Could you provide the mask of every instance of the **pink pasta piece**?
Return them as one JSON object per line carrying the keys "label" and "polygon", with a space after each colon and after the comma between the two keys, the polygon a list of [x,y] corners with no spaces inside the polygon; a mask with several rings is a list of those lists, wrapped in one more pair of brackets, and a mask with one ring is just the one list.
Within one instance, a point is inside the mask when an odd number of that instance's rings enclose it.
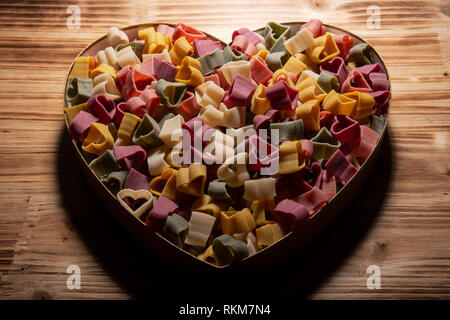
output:
{"label": "pink pasta piece", "polygon": [[309,212],[310,216],[313,216],[328,200],[328,199],[327,195],[322,192],[318,187],[314,186],[312,189],[292,199],[294,201],[304,206]]}
{"label": "pink pasta piece", "polygon": [[257,84],[266,84],[273,76],[273,72],[269,69],[267,65],[261,57],[256,57],[250,60],[250,67],[252,78]]}
{"label": "pink pasta piece", "polygon": [[171,63],[168,61],[161,59],[157,57],[152,57],[153,67],[153,73],[157,80],[163,79],[167,81],[172,82],[174,81],[177,70],[176,66]]}
{"label": "pink pasta piece", "polygon": [[231,107],[234,106],[248,106],[250,102],[252,96],[257,86],[251,82],[241,75],[237,75],[234,80],[229,90],[224,97],[223,101],[226,105]]}
{"label": "pink pasta piece", "polygon": [[280,110],[274,109],[270,109],[266,111],[264,115],[269,117],[272,122],[280,122],[281,118],[281,114]]}
{"label": "pink pasta piece", "polygon": [[327,29],[325,26],[323,26],[321,21],[317,19],[311,19],[310,21],[301,26],[301,30],[305,28],[309,31],[310,31],[314,39],[326,33]]}
{"label": "pink pasta piece", "polygon": [[334,57],[333,59],[326,61],[320,64],[320,72],[325,71],[326,71],[332,74],[337,77],[340,83],[342,89],[342,85],[348,76],[349,70],[343,58],[339,56],[338,57]]}
{"label": "pink pasta piece", "polygon": [[292,88],[283,80],[281,80],[266,89],[266,97],[270,100],[271,104],[275,109],[286,110],[295,110],[297,105],[298,95],[298,90]]}
{"label": "pink pasta piece", "polygon": [[116,146],[116,144],[113,148],[114,154],[116,159],[123,168],[130,170],[131,168],[140,169],[147,156],[146,151],[142,147],[137,145],[125,146]]}
{"label": "pink pasta piece", "polygon": [[88,101],[88,106],[92,113],[94,115],[98,118],[98,122],[105,124],[111,121],[115,115],[116,109],[115,105],[113,101],[102,94],[97,94],[97,95],[90,97]]}
{"label": "pink pasta piece", "polygon": [[368,157],[377,144],[378,138],[378,133],[371,129],[365,126],[361,126],[361,142],[358,148],[352,151],[356,158],[361,159],[359,160],[365,161]]}
{"label": "pink pasta piece", "polygon": [[90,113],[85,111],[80,111],[75,117],[70,125],[68,129],[72,137],[73,138],[77,141],[81,143],[85,138],[88,132],[91,125],[91,123],[99,121],[97,120],[99,119]]}
{"label": "pink pasta piece", "polygon": [[256,115],[255,117],[254,115],[253,122],[254,126],[257,131],[260,129],[267,129],[269,128],[270,120],[271,119],[269,116],[265,115]]}
{"label": "pink pasta piece", "polygon": [[218,74],[217,73],[204,77],[204,82],[212,81],[213,82],[218,86],[220,87],[221,85],[220,79]]}
{"label": "pink pasta piece", "polygon": [[196,40],[201,40],[206,39],[206,35],[194,28],[184,24],[180,23],[175,27],[175,29],[172,35],[172,40],[174,41],[178,39],[179,38],[184,36],[188,42],[192,45],[193,41]]}
{"label": "pink pasta piece", "polygon": [[124,114],[127,108],[127,103],[125,102],[121,102],[116,105],[116,112],[114,116],[114,121],[116,124],[120,124],[121,123],[124,116]]}
{"label": "pink pasta piece", "polygon": [[172,39],[173,34],[175,30],[176,29],[165,24],[159,24],[156,31],[163,34],[164,35],[170,36]]}
{"label": "pink pasta piece", "polygon": [[342,86],[342,90],[341,90],[343,93],[355,91],[364,92],[371,92],[372,90],[369,84],[361,73],[357,70],[354,70],[350,71],[347,77]]}
{"label": "pink pasta piece", "polygon": [[273,161],[277,161],[279,157],[279,148],[267,142],[266,140],[255,134],[250,137],[248,141],[249,149],[249,168],[254,171],[259,171],[263,167],[270,167]]}
{"label": "pink pasta piece", "polygon": [[320,127],[326,127],[329,131],[330,129],[332,124],[333,124],[335,116],[333,113],[323,110],[325,111],[320,111]]}
{"label": "pink pasta piece", "polygon": [[231,45],[231,48],[236,51],[240,53],[246,54],[249,57],[251,57],[257,53],[257,51],[256,46],[251,43],[250,43],[246,37],[241,35],[237,35],[234,39]]}
{"label": "pink pasta piece", "polygon": [[148,59],[142,62],[141,66],[139,70],[142,73],[148,76],[155,76],[154,71],[154,64],[153,59],[154,57],[150,58],[152,59]]}
{"label": "pink pasta piece", "polygon": [[219,41],[210,40],[206,39],[207,40],[194,40],[194,43],[193,41],[195,56],[197,57],[201,57],[207,54],[212,52],[217,49],[218,50],[222,50],[223,48],[221,42]]}
{"label": "pink pasta piece", "polygon": [[230,86],[224,76],[221,70],[222,69],[217,69],[215,72],[218,76],[219,77],[220,87],[225,90],[227,90],[231,87]]}
{"label": "pink pasta piece", "polygon": [[301,141],[302,147],[305,152],[306,161],[308,161],[311,157],[313,153],[314,148],[313,145],[312,141],[308,139],[303,139],[299,141]]}
{"label": "pink pasta piece", "polygon": [[372,73],[370,74],[369,75],[369,81],[374,92],[379,91],[388,91],[390,86],[390,82],[387,78],[386,74],[382,73]]}
{"label": "pink pasta piece", "polygon": [[342,152],[338,149],[327,161],[325,165],[326,170],[330,173],[335,174],[344,185],[356,174],[357,170],[348,160]]}
{"label": "pink pasta piece", "polygon": [[293,230],[302,224],[309,216],[309,211],[301,204],[297,202],[287,199],[285,199],[277,204],[274,210],[275,215],[277,219],[286,231],[289,232]]}
{"label": "pink pasta piece", "polygon": [[360,145],[361,129],[358,121],[354,120],[349,117],[341,115],[337,115],[334,122],[331,127],[330,131],[335,138],[340,141],[342,145],[341,148],[344,154],[349,154],[352,150],[356,148]]}
{"label": "pink pasta piece", "polygon": [[147,176],[141,173],[133,168],[132,167],[128,174],[127,178],[124,184],[124,189],[141,190],[148,190],[149,186],[149,181]]}
{"label": "pink pasta piece", "polygon": [[319,187],[329,200],[330,199],[336,194],[336,182],[335,175],[331,173],[330,173],[326,170],[322,170],[320,180],[320,185]]}
{"label": "pink pasta piece", "polygon": [[[152,83],[156,79],[153,77],[138,71],[132,68],[127,72],[125,80],[122,86],[121,94],[123,99],[128,100],[129,98],[139,96],[146,87]],[[124,67],[121,71],[125,69]]]}
{"label": "pink pasta piece", "polygon": [[233,40],[238,36],[240,35],[245,37],[248,41],[250,43],[256,46],[256,45],[262,41],[262,38],[253,32],[246,28],[241,28],[239,29],[234,31],[232,35],[232,40]]}
{"label": "pink pasta piece", "polygon": [[372,96],[375,100],[376,104],[375,103],[374,113],[375,115],[379,115],[384,113],[386,112],[387,102],[389,101],[390,97],[390,91],[379,91],[375,92],[369,92],[368,94]]}
{"label": "pink pasta piece", "polygon": [[159,232],[163,229],[166,222],[168,216],[175,212],[179,208],[177,204],[171,200],[161,195],[158,199],[154,204],[152,209],[148,215],[146,219],[146,225],[155,231]]}
{"label": "pink pasta piece", "polygon": [[333,35],[333,37],[337,46],[338,47],[340,52],[339,57],[340,57],[346,61],[348,57],[348,54],[350,50],[353,46],[353,38],[345,34],[340,34],[338,35]]}

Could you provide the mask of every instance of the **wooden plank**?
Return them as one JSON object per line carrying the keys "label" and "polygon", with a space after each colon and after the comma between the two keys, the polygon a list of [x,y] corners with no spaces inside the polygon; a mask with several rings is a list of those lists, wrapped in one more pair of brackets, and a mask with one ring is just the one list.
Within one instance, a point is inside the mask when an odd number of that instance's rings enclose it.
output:
{"label": "wooden plank", "polygon": [[[66,28],[67,7],[78,2],[34,0],[0,4],[0,170],[0,299],[21,299],[126,298],[158,294],[164,296],[171,295],[170,284],[178,281],[162,262],[148,253],[115,223],[95,201],[81,176],[64,128],[62,112],[62,94],[66,72],[72,60],[83,47],[104,34],[110,25],[124,26],[147,22],[184,22],[228,41],[233,30],[243,26],[253,29],[264,26],[267,21],[299,21],[314,17],[357,33],[374,45],[387,64],[392,82],[393,98],[387,143],[370,182],[342,217],[310,246],[296,255],[283,269],[271,273],[263,284],[257,279],[250,279],[250,292],[256,294],[265,290],[315,299],[389,299],[450,298],[450,201],[449,197],[450,83],[449,6],[444,2],[427,0],[407,1],[375,1],[381,9],[381,30],[367,30],[367,8],[374,1],[241,1],[173,0],[156,3],[120,0],[113,3],[99,0],[78,3],[81,9],[81,30],[70,30]],[[373,263],[381,267],[382,290],[368,290],[366,268]],[[81,290],[68,290],[66,268],[72,264],[80,266],[82,274]],[[200,292],[208,292],[206,285],[198,284]]]}

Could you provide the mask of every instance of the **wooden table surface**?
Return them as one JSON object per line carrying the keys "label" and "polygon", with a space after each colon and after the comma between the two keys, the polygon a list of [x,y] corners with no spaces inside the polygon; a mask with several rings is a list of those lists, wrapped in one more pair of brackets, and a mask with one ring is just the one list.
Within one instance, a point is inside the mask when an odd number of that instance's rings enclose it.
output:
{"label": "wooden table surface", "polygon": [[[13,2],[1,0],[0,8],[0,299],[115,299],[172,295],[174,287],[194,285],[147,252],[122,229],[95,200],[83,179],[64,127],[62,102],[65,74],[73,59],[83,47],[103,35],[112,24],[119,27],[146,22],[184,22],[228,41],[233,30],[244,26],[253,29],[264,26],[267,21],[300,21],[316,18],[359,34],[373,44],[385,60],[392,82],[391,116],[380,159],[366,187],[338,221],[309,246],[277,270],[250,278],[244,291],[250,296],[261,292],[298,296],[311,299],[387,299],[450,298],[450,147],[450,88],[449,1],[427,0],[398,1],[388,0],[366,1],[297,0],[289,1],[222,1],[202,0],[132,1],[128,0],[52,1],[31,0]],[[69,290],[66,285],[68,265],[78,265],[81,270],[81,290]],[[368,265],[378,265],[381,271],[381,289],[369,290],[366,285]],[[81,29],[67,29],[67,7],[77,4],[81,10]],[[381,11],[380,29],[368,29],[368,5],[378,5]],[[196,279],[197,290],[207,295],[211,292],[209,279]]]}

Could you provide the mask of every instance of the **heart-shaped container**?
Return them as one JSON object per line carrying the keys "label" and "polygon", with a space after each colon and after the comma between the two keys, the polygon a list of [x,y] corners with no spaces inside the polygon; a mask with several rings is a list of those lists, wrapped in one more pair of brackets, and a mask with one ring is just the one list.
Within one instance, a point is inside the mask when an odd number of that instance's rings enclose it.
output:
{"label": "heart-shaped container", "polygon": [[[173,265],[199,272],[205,272],[222,273],[226,270],[232,272],[237,270],[242,271],[261,270],[280,262],[289,255],[297,254],[299,249],[309,242],[328,226],[344,209],[363,186],[374,166],[380,151],[380,145],[385,135],[389,112],[389,100],[388,102],[386,120],[377,144],[370,155],[360,168],[355,176],[323,207],[310,219],[276,243],[233,265],[219,267],[203,261],[174,245],[162,236],[148,228],[145,224],[129,212],[120,204],[115,195],[111,193],[90,169],[86,161],[77,146],[76,141],[72,139],[72,144],[84,175],[94,193],[115,219],[139,241],[152,252]],[[98,51],[103,49],[108,45],[106,35],[91,43],[77,56],[95,56]],[[127,27],[122,29],[130,39],[138,39],[138,29],[148,27],[157,27],[160,23],[147,23]],[[341,28],[330,25],[324,24],[330,33],[350,35],[354,40],[354,44],[367,42],[358,36]],[[388,73],[382,58],[372,46],[374,63],[379,63],[389,79]],[[281,24],[290,26],[294,35],[305,22],[289,22]],[[66,76],[66,83],[63,108],[67,106],[65,93],[69,82],[68,78],[73,67],[73,62]],[[209,38],[221,41],[223,45],[227,44],[204,31]],[[262,35],[265,28],[261,28],[253,31]],[[66,127],[70,126],[66,117],[65,117]],[[174,27],[175,25],[168,23],[163,23]]]}

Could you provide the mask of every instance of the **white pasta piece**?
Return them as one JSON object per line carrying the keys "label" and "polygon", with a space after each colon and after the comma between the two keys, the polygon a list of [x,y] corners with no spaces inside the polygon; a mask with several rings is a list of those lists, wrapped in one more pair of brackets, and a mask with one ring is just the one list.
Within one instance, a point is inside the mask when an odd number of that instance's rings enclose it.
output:
{"label": "white pasta piece", "polygon": [[121,98],[121,96],[120,92],[117,88],[114,80],[110,74],[106,73],[102,73],[95,77],[93,81],[94,88],[93,89],[93,95],[99,94],[103,94],[104,95],[108,98],[112,100],[117,100]]}
{"label": "white pasta piece", "polygon": [[201,212],[193,211],[190,218],[189,223],[189,230],[186,236],[185,240],[185,244],[196,246],[204,247],[207,243],[208,239],[210,235],[216,219],[214,216]]}
{"label": "white pasta piece", "polygon": [[275,179],[273,178],[260,178],[262,179],[246,180],[244,186],[244,199],[248,201],[263,200],[267,200],[272,198],[276,196]]}
{"label": "white pasta piece", "polygon": [[249,252],[249,256],[255,255],[258,250],[255,234],[254,236],[253,232],[249,232],[247,235],[247,239],[246,240]]}
{"label": "white pasta piece", "polygon": [[124,32],[113,26],[114,27],[110,27],[107,33],[107,36],[110,46],[115,47],[120,44],[125,44],[129,43],[129,41],[128,37],[125,32]]}
{"label": "white pasta piece", "polygon": [[224,118],[223,126],[227,127],[228,128],[239,128],[245,125],[246,119],[246,107],[242,107],[236,106],[237,107],[228,108],[225,104],[221,103],[219,109],[219,110],[223,112],[223,120]]}
{"label": "white pasta piece", "polygon": [[184,122],[184,118],[180,115],[174,117],[165,121],[162,127],[160,132],[159,137],[168,147],[173,147],[179,143],[182,139],[182,131],[181,127]]}
{"label": "white pasta piece", "polygon": [[229,85],[231,85],[237,75],[240,75],[247,79],[247,80],[252,81],[250,66],[250,64],[248,61],[244,61],[240,60],[241,61],[235,61],[227,63],[220,68],[221,71],[225,79]]}
{"label": "white pasta piece", "polygon": [[303,74],[303,73],[310,76],[316,80],[317,81],[319,77],[319,74],[316,73],[310,70],[305,70],[301,73]]}
{"label": "white pasta piece", "polygon": [[165,160],[165,155],[167,150],[167,146],[161,146],[153,149],[148,152],[147,160],[148,168],[150,175],[154,176],[158,176],[162,174],[162,173],[165,169],[170,167],[170,166]]}
{"label": "white pasta piece", "polygon": [[313,46],[314,44],[314,40],[310,32],[305,28],[306,29],[301,30],[295,35],[287,40],[284,44],[285,47],[289,53],[293,56],[296,54],[301,52]]}
{"label": "white pasta piece", "polygon": [[195,89],[197,102],[201,107],[205,107],[209,105],[214,105],[217,109],[225,93],[223,89],[215,84],[213,81],[208,81],[198,86]]}
{"label": "white pasta piece", "polygon": [[223,112],[217,109],[212,105],[209,105],[205,108],[201,109],[199,114],[203,121],[205,123],[214,128],[219,126],[223,126],[224,124]]}
{"label": "white pasta piece", "polygon": [[246,153],[239,153],[231,158],[227,159],[224,164],[219,167],[217,171],[217,176],[222,180],[226,181],[229,186],[235,188],[243,185],[250,179],[250,175],[247,170],[248,154]]}
{"label": "white pasta piece", "polygon": [[122,68],[128,65],[135,66],[136,64],[140,64],[140,61],[134,52],[131,46],[128,46],[116,53],[116,57],[119,64],[121,68]]}
{"label": "white pasta piece", "polygon": [[143,54],[142,57],[143,62],[147,60],[152,59],[152,57],[156,57],[169,62],[172,62],[171,59],[170,55],[166,49],[164,49],[161,53]]}

